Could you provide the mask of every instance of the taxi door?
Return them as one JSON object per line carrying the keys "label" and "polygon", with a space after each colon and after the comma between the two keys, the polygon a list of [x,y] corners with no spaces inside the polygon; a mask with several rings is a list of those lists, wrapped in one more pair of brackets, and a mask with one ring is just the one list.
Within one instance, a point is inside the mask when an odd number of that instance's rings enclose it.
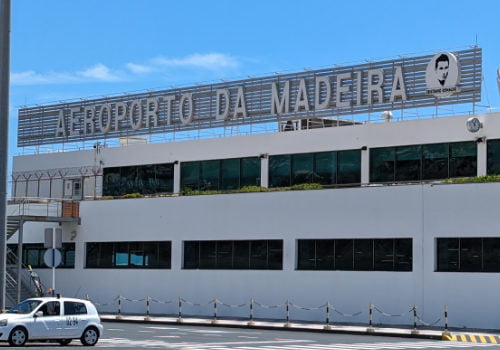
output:
{"label": "taxi door", "polygon": [[61,333],[61,337],[66,338],[76,338],[80,337],[87,323],[87,310],[84,303],[77,302],[73,301],[64,301],[63,306],[64,315],[61,317],[63,322]]}
{"label": "taxi door", "polygon": [[29,330],[30,338],[47,339],[51,339],[60,336],[62,327],[61,307],[61,303],[58,301],[50,301],[43,304],[38,308],[37,312],[40,311],[44,314],[38,317],[34,317],[33,323],[29,325]]}

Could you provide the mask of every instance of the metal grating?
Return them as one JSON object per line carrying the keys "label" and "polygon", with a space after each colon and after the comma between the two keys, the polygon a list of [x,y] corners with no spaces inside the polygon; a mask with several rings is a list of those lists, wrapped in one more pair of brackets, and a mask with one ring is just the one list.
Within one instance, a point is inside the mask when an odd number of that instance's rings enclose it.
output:
{"label": "metal grating", "polygon": [[[75,102],[24,108],[19,109],[18,140],[19,147],[133,136],[226,127],[318,117],[335,117],[385,111],[477,102],[481,100],[482,50],[476,47],[471,49],[453,52],[461,64],[460,92],[448,97],[439,99],[426,93],[425,71],[427,66],[433,55],[414,57],[404,57],[397,59],[378,62],[369,62],[358,65],[332,68],[241,80],[230,82],[126,95]],[[73,134],[62,136],[56,136],[59,110],[64,110],[66,126],[69,122],[69,108],[95,107],[97,114],[102,104],[110,103],[115,114],[115,103],[124,102],[130,105],[133,100],[141,100],[141,108],[146,109],[145,98],[158,98],[158,125],[143,126],[138,130],[133,130],[128,117],[115,126],[116,119],[111,118],[112,129],[105,134],[98,129],[98,120],[93,120],[95,132],[85,134],[81,123],[77,124]],[[216,120],[216,89],[226,89],[230,90],[230,117],[234,112],[238,87],[243,87],[248,117],[240,117],[223,120]],[[382,69],[384,73],[383,93],[384,97],[382,102],[377,101],[370,105],[367,104],[368,88],[368,69]],[[315,79],[319,76],[329,76],[332,94],[329,108],[314,111],[315,91]],[[290,83],[289,113],[271,114],[272,95],[271,84],[277,83],[281,97],[286,80]],[[408,100],[389,102],[395,66],[402,66]],[[353,101],[350,107],[335,107],[336,76],[342,73],[351,73],[353,79],[343,80],[343,86],[351,86],[351,91],[343,94],[344,99]],[[193,121],[188,125],[181,123],[179,115],[179,104],[180,96],[185,93],[193,93]],[[300,79],[305,79],[309,105],[311,110],[294,111]],[[357,88],[356,72],[362,72],[362,104],[356,105]],[[167,102],[163,98],[169,95],[177,96],[172,104],[171,123],[167,122]],[[75,117],[83,121],[83,112],[76,112]],[[325,91],[321,90],[321,98],[325,98]]]}

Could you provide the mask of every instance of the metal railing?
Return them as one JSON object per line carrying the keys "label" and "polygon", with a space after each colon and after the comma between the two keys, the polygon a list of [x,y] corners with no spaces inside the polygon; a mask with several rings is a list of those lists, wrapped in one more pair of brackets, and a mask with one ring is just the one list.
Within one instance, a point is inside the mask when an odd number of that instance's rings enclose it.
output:
{"label": "metal railing", "polygon": [[[401,313],[390,313],[371,303],[366,307],[361,307],[353,312],[345,312],[338,308],[328,301],[318,306],[301,306],[287,299],[283,303],[272,305],[261,303],[253,298],[246,302],[239,304],[228,304],[215,297],[207,302],[198,302],[190,301],[180,297],[176,300],[159,300],[149,296],[138,299],[133,299],[120,295],[108,302],[101,303],[94,300],[87,294],[85,298],[92,301],[100,312],[111,312],[119,318],[126,314],[137,315],[137,307],[133,307],[136,313],[123,311],[134,304],[142,304],[144,308],[140,315],[144,315],[146,320],[151,319],[153,305],[171,305],[171,313],[156,313],[156,315],[170,315],[176,317],[178,322],[183,322],[183,318],[188,317],[198,318],[205,317],[212,318],[212,323],[216,323],[226,309],[238,309],[247,308],[248,314],[244,310],[240,317],[236,317],[232,314],[223,318],[247,319],[249,326],[256,320],[255,314],[259,312],[258,307],[262,310],[269,309],[282,310],[274,312],[274,316],[281,314],[279,320],[283,321],[285,327],[290,327],[294,310],[318,312],[324,312],[324,321],[316,321],[324,325],[325,330],[344,323],[353,323],[345,320],[353,320],[362,325],[367,324],[367,332],[373,331],[374,327],[383,325],[383,322],[374,323],[374,314],[378,315],[379,320],[388,319],[399,319],[399,323],[412,329],[412,333],[418,333],[418,327],[442,327],[444,332],[448,332],[448,306],[443,307],[443,317],[431,322],[426,322],[419,313],[416,305],[410,306]],[[205,309],[203,315],[194,315],[186,316],[186,306],[195,307]],[[366,319],[367,323],[360,321],[361,317]]]}
{"label": "metal railing", "polygon": [[47,198],[43,198],[26,197],[22,198],[15,198],[8,201],[8,216],[53,216],[58,217],[62,216],[62,203],[67,200],[63,199]]}

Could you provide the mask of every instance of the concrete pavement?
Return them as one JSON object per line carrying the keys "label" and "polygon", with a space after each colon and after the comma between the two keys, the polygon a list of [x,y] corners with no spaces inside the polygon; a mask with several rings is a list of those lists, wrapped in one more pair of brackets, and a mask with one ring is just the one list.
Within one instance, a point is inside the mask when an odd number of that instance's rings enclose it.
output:
{"label": "concrete pavement", "polygon": [[307,332],[323,332],[353,334],[360,334],[428,339],[482,343],[487,343],[500,344],[500,332],[479,330],[472,332],[470,331],[466,332],[454,330],[447,332],[443,330],[431,329],[417,329],[401,327],[378,326],[370,327],[363,325],[320,324],[294,321],[286,323],[287,322],[272,320],[250,320],[201,318],[190,316],[181,318],[164,316],[149,316],[131,315],[101,314],[102,321],[160,324],[182,324],[194,326],[205,326],[224,327],[266,329],[278,330],[278,329]]}

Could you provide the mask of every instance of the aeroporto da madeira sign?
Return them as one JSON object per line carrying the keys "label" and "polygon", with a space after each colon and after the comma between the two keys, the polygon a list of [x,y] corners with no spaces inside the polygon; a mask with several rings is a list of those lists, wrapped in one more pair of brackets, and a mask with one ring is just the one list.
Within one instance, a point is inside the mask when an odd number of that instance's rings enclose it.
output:
{"label": "aeroporto da madeira sign", "polygon": [[118,96],[75,102],[19,109],[18,146],[25,146],[99,139],[220,127],[316,117],[336,117],[363,113],[480,101],[481,95],[481,48],[416,57],[404,57],[392,60],[293,73],[199,86]]}

